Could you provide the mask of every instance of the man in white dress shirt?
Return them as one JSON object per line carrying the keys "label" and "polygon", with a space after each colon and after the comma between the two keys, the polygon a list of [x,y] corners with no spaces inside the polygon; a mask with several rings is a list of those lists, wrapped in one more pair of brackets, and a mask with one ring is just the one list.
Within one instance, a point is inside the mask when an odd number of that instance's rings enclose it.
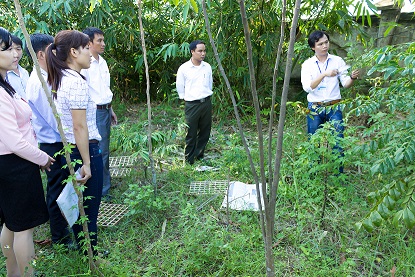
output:
{"label": "man in white dress shirt", "polygon": [[[50,167],[50,171],[46,171],[47,179],[47,188],[46,201],[50,219],[49,221],[52,240],[53,244],[60,244],[71,245],[71,238],[66,219],[64,218],[56,201],[64,187],[63,181],[65,180],[64,170],[61,156],[53,156],[64,148],[57,126],[57,122],[49,103],[41,82],[37,74],[36,68],[34,67],[26,86],[26,94],[27,100],[32,110],[32,124],[40,149],[52,157],[55,157],[55,161]],[[46,48],[55,40],[51,35],[36,33],[29,36],[41,70],[41,74],[45,81],[47,82]],[[30,56],[29,51],[26,46],[26,53]],[[47,93],[50,93],[50,87]]]}
{"label": "man in white dress shirt", "polygon": [[107,63],[101,55],[104,53],[105,48],[104,35],[103,31],[95,27],[89,27],[82,31],[89,36],[90,40],[89,46],[92,57],[90,69],[82,69],[81,74],[86,77],[89,87],[90,96],[97,106],[97,110],[96,117],[98,130],[102,138],[100,142],[100,148],[102,153],[104,169],[103,188],[102,195],[104,199],[110,200],[109,189],[110,191],[111,183],[109,168],[109,150],[111,126],[117,124],[117,117],[112,108],[112,103],[113,94],[110,88],[110,75]]}
{"label": "man in white dress shirt", "polygon": [[[339,105],[333,106],[341,101],[341,97],[339,83],[340,81],[344,88],[348,88],[352,86],[354,81],[359,77],[359,70],[354,70],[348,76],[348,67],[342,58],[328,53],[330,44],[329,35],[323,31],[314,31],[309,35],[308,42],[310,48],[314,51],[315,55],[307,60],[302,64],[301,75],[302,88],[307,92],[308,108],[311,111],[307,117],[307,130],[310,135],[314,134],[321,126],[325,122],[331,121],[339,137],[343,137],[344,130],[342,112]],[[339,172],[343,172],[342,167]],[[342,153],[342,149],[338,151]]]}
{"label": "man in white dress shirt", "polygon": [[212,106],[211,99],[213,82],[211,66],[205,61],[206,51],[205,42],[198,40],[189,43],[190,52],[192,56],[190,60],[181,65],[178,70],[176,78],[176,86],[179,98],[185,100],[185,116],[188,127],[188,131],[186,136],[185,161],[192,165],[196,160],[200,160],[204,158],[204,151],[210,136],[212,120]]}

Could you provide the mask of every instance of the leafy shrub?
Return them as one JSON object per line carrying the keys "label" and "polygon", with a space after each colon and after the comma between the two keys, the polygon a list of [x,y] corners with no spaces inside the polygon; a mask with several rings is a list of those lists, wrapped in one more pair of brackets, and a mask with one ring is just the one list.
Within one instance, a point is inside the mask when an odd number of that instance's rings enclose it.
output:
{"label": "leafy shrub", "polygon": [[172,199],[164,197],[159,193],[155,193],[154,188],[152,185],[141,186],[137,184],[130,184],[128,189],[125,193],[126,199],[125,197],[124,201],[129,207],[129,215],[134,215],[141,216],[146,215],[150,213],[158,213],[166,211],[170,206]]}
{"label": "leafy shrub", "polygon": [[360,96],[355,100],[352,112],[358,115],[365,113],[369,115],[369,126],[363,130],[363,138],[366,143],[362,144],[359,150],[367,155],[366,163],[371,165],[370,170],[373,177],[373,182],[378,184],[379,189],[369,194],[369,199],[373,206],[369,214],[361,221],[356,224],[359,230],[362,226],[368,231],[372,231],[374,227],[380,226],[386,220],[391,220],[397,227],[400,221],[409,229],[415,226],[415,197],[413,193],[415,188],[414,164],[415,156],[415,142],[414,138],[415,124],[415,84],[413,78],[415,71],[415,42],[394,46],[388,46],[368,52],[363,58],[369,65],[374,63],[367,75],[373,75],[372,81],[373,85],[369,92],[369,96]]}

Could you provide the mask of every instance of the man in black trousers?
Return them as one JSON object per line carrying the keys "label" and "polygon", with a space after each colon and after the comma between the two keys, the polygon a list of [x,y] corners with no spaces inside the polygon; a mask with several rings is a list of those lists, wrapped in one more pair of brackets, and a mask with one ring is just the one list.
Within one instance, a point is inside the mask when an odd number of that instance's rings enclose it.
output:
{"label": "man in black trousers", "polygon": [[211,66],[204,61],[206,54],[206,50],[205,43],[199,39],[190,43],[189,47],[191,55],[191,59],[180,66],[177,73],[176,82],[177,91],[180,99],[184,99],[185,103],[185,116],[188,127],[188,132],[186,138],[185,159],[189,164],[193,164],[195,160],[203,160],[205,148],[210,136],[212,120],[212,109],[211,96],[213,93],[212,88],[213,82]]}

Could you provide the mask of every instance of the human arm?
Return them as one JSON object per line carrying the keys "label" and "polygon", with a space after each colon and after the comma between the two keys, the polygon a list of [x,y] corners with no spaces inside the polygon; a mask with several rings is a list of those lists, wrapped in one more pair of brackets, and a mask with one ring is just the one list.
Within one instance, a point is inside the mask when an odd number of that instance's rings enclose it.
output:
{"label": "human arm", "polygon": [[34,134],[30,124],[30,118],[31,112],[29,106],[23,100],[12,97],[6,93],[3,89],[0,89],[0,151],[4,153],[12,153],[33,163],[43,166],[48,164],[49,160],[49,156],[44,152],[38,149]]}
{"label": "human arm", "polygon": [[71,110],[71,112],[73,123],[73,129],[76,145],[79,151],[82,158],[83,164],[81,169],[81,173],[82,179],[78,180],[82,183],[85,183],[92,176],[90,166],[89,142],[89,136],[87,124],[86,119],[86,110],[82,109],[76,110]]}
{"label": "human arm", "polygon": [[213,68],[209,67],[210,72],[209,77],[209,87],[211,91],[213,88],[213,78],[212,69]]}
{"label": "human arm", "polygon": [[113,109],[111,107],[111,123],[112,125],[116,125],[118,124],[118,120],[116,115]]}
{"label": "human arm", "polygon": [[51,158],[53,157],[48,156],[48,161],[46,165],[42,166],[40,166],[41,170],[43,171],[47,170],[45,171],[51,171],[50,166],[54,164],[52,163],[55,162],[55,159]]}
{"label": "human arm", "polygon": [[359,77],[360,71],[358,70],[353,70],[349,78],[345,82],[343,86],[345,88],[349,88],[353,85],[354,81],[355,80]]}
{"label": "human arm", "polygon": [[338,70],[336,69],[329,69],[324,72],[318,75],[315,79],[311,81],[310,86],[311,89],[313,90],[318,87],[318,86],[322,81],[325,77],[333,77],[337,75],[338,74]]}
{"label": "human arm", "polygon": [[176,79],[176,87],[179,97],[179,99],[184,99],[185,93],[185,76],[182,69],[182,65],[178,70],[177,72]]}
{"label": "human arm", "polygon": [[39,79],[36,74],[32,73],[32,75],[27,83],[26,92],[27,101],[32,109],[32,124],[38,140],[38,142],[49,143],[53,143],[59,141],[61,141],[57,125],[57,120],[48,101],[47,96],[51,96],[50,88],[45,92],[41,83]]}

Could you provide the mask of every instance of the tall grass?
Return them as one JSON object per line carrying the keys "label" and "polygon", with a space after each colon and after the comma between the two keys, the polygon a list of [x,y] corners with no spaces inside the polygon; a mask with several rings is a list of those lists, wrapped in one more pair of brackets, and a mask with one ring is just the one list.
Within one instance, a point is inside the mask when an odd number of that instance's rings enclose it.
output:
{"label": "tall grass", "polygon": [[[167,149],[163,155],[155,154],[158,160],[168,160],[159,171],[157,195],[153,195],[146,189],[145,160],[130,176],[114,181],[118,184],[113,189],[114,203],[128,203],[133,212],[114,227],[99,229],[99,247],[110,252],[101,264],[100,269],[105,276],[264,276],[265,268],[264,248],[257,215],[249,211],[226,211],[220,208],[224,195],[214,198],[209,195],[189,195],[189,183],[194,180],[224,180],[252,182],[246,159],[240,146],[239,138],[232,128],[233,123],[230,118],[226,124],[216,125],[212,131],[212,141],[208,144],[207,155],[213,158],[191,166],[180,163],[184,131],[177,130],[182,109],[169,105],[155,105],[153,109],[159,132],[163,138],[158,146]],[[352,152],[357,132],[346,134],[345,173],[340,180],[328,184],[327,203],[324,219],[320,217],[325,183],[317,176],[310,176],[310,165],[305,162],[308,142],[304,129],[304,116],[290,109],[284,148],[284,160],[277,204],[275,239],[274,246],[277,276],[393,276],[391,271],[396,272],[394,276],[413,276],[415,262],[413,232],[406,232],[385,224],[370,234],[364,231],[357,232],[353,225],[370,210],[365,197],[375,186],[369,172],[357,170],[356,164],[365,164],[364,158]],[[69,251],[56,247],[37,247],[36,269],[44,276],[90,276],[86,261],[77,251]],[[126,111],[123,121],[131,127],[124,129],[125,134],[145,132],[142,120],[128,121],[129,116]],[[49,237],[47,224],[37,229],[35,239]],[[129,143],[127,135],[121,145],[113,141],[114,154],[125,154],[121,147]],[[197,172],[195,166],[206,164],[217,167],[219,171]],[[255,150],[256,140],[247,130],[250,146]],[[119,132],[114,134],[116,140],[122,137]],[[4,268],[0,268],[0,276],[5,276]],[[179,145],[168,149],[167,145]],[[137,150],[130,149],[129,154]]]}

